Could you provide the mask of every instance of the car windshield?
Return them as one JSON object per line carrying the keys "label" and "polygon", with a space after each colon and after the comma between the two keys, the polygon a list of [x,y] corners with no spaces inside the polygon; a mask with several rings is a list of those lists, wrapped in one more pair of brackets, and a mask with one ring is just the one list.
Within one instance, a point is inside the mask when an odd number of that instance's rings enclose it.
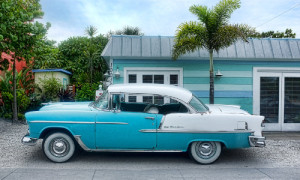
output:
{"label": "car windshield", "polygon": [[102,95],[95,101],[90,104],[92,106],[95,108],[102,110],[107,109],[108,107],[108,92],[106,91],[104,91]]}
{"label": "car windshield", "polygon": [[194,94],[190,102],[188,103],[198,112],[205,112],[209,110],[209,108],[199,99],[198,99]]}

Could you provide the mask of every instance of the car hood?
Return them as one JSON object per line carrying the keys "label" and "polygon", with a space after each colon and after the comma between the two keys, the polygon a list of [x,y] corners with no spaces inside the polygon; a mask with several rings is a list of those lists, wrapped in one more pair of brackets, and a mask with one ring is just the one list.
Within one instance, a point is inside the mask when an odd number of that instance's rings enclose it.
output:
{"label": "car hood", "polygon": [[39,110],[40,111],[58,111],[56,110],[66,111],[70,110],[71,111],[75,110],[86,111],[92,111],[92,108],[88,105],[92,102],[59,102],[57,103],[48,103]]}
{"label": "car hood", "polygon": [[207,104],[206,106],[208,107],[210,112],[214,114],[242,114],[249,115],[249,113],[247,111],[240,109],[240,106],[232,105],[227,105],[211,104]]}

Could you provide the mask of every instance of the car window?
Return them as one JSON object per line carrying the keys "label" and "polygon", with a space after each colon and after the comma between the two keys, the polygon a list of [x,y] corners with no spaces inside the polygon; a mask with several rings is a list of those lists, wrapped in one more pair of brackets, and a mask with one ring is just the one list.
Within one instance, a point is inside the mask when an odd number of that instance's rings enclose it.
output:
{"label": "car window", "polygon": [[102,95],[94,102],[91,104],[92,106],[98,109],[103,110],[108,108],[108,92],[106,91],[104,91]]}
{"label": "car window", "polygon": [[206,106],[205,105],[205,104],[200,101],[202,100],[200,100],[195,96],[193,94],[193,96],[189,104],[198,112],[204,112],[208,111],[208,107]]}
{"label": "car window", "polygon": [[[150,94],[126,94],[124,98],[122,98],[126,100],[120,102],[120,111],[143,112],[147,113],[152,112],[157,112],[155,111],[149,111],[149,109],[157,109],[159,114],[180,113],[185,113],[189,112],[188,108],[184,105],[176,100],[168,97],[166,97]],[[115,106],[117,107],[118,102],[114,102]]]}
{"label": "car window", "polygon": [[121,103],[124,102],[125,102],[125,95],[123,94],[113,94],[112,97],[112,109],[119,110],[120,110]]}

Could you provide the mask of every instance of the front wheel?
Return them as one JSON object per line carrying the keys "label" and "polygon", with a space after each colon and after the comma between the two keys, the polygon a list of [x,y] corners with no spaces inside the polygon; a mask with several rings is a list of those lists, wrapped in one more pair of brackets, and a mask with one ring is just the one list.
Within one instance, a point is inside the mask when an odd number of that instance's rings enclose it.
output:
{"label": "front wheel", "polygon": [[220,155],[221,151],[221,146],[220,142],[216,142],[210,141],[211,142],[203,141],[192,142],[189,152],[191,157],[197,162],[201,164],[210,164],[217,160]]}
{"label": "front wheel", "polygon": [[52,134],[51,134],[44,139],[42,147],[43,147],[44,154],[48,157],[47,158],[54,162],[65,162],[70,159],[73,155],[75,151],[75,144],[72,138],[68,135],[64,133],[54,133]]}

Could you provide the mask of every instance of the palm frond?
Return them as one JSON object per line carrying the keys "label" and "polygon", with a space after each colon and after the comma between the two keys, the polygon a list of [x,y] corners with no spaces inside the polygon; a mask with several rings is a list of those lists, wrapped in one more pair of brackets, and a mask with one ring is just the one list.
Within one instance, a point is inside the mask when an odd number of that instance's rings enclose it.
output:
{"label": "palm frond", "polygon": [[194,5],[190,7],[189,10],[189,11],[197,16],[198,16],[199,21],[201,22],[206,26],[208,26],[209,22],[210,17],[209,19],[209,17],[211,13],[209,12],[210,10],[205,6],[200,6],[202,5],[196,6],[198,5]]}
{"label": "palm frond", "polygon": [[173,47],[172,56],[173,59],[176,59],[182,54],[195,51],[197,49],[202,47],[206,47],[207,31],[206,33],[205,27],[201,24],[195,22],[191,22],[187,23],[188,22],[181,24],[178,28],[177,32],[175,36],[175,43]]}
{"label": "palm frond", "polygon": [[85,34],[89,36],[90,37],[94,37],[95,36],[97,32],[97,28],[91,25],[92,26],[88,26],[85,30]]}
{"label": "palm frond", "polygon": [[240,8],[240,4],[241,4],[240,0],[222,0],[214,7],[213,12],[213,16],[215,19],[214,23],[215,22],[216,23],[215,26],[218,27],[227,24],[229,19],[230,19],[231,15],[233,12],[235,10],[239,8]]}
{"label": "palm frond", "polygon": [[238,40],[242,40],[248,43],[246,34],[244,34],[242,29],[238,26],[240,25],[226,25],[228,26],[223,26],[219,28],[219,29],[215,35],[211,45],[217,52],[221,49],[229,46]]}

